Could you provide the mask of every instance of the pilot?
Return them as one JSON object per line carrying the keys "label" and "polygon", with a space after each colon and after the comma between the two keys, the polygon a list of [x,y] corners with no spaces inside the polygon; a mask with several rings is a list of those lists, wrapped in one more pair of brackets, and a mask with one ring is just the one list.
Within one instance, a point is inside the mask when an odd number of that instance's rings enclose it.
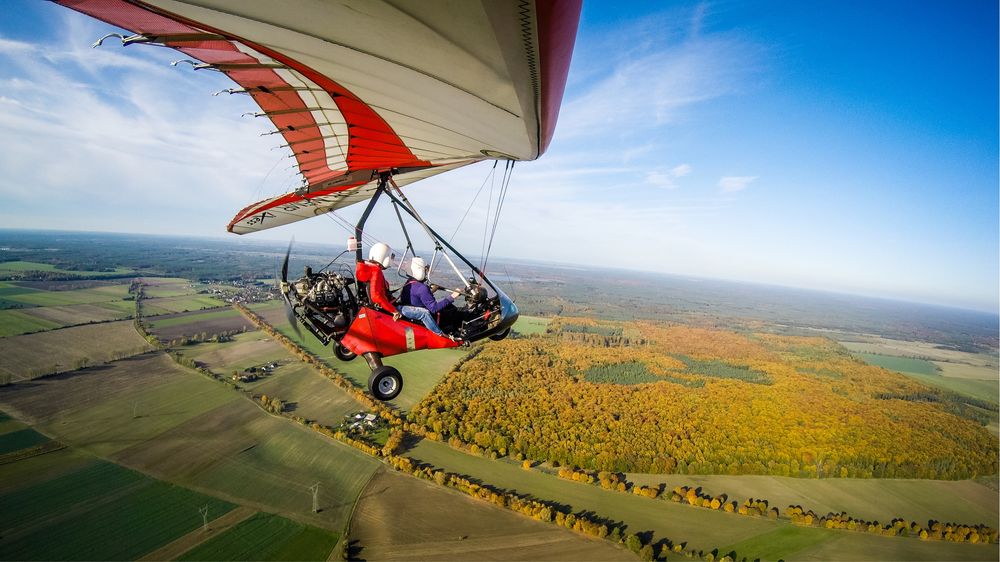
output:
{"label": "pilot", "polygon": [[453,336],[448,335],[443,332],[435,321],[434,315],[452,303],[459,293],[454,292],[439,301],[435,300],[429,287],[425,284],[427,269],[425,261],[419,257],[414,257],[410,264],[410,280],[402,287],[399,299],[400,311],[404,317],[422,322],[429,330],[440,336],[455,340]]}
{"label": "pilot", "polygon": [[380,242],[373,245],[370,250],[368,260],[357,262],[355,275],[358,282],[367,283],[370,302],[377,305],[383,310],[392,314],[395,321],[399,319],[400,313],[392,303],[389,294],[388,286],[382,270],[391,266],[394,257],[388,245]]}

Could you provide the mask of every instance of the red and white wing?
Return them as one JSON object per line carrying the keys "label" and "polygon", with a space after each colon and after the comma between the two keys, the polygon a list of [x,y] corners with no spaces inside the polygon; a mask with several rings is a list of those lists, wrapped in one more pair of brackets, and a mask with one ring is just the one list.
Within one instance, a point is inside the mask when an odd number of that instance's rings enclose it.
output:
{"label": "red and white wing", "polygon": [[136,33],[125,43],[155,43],[172,47],[216,70],[224,72],[254,99],[291,149],[306,183],[301,190],[247,206],[228,224],[229,231],[241,234],[283,225],[368,199],[374,192],[378,171],[396,170],[396,184],[403,185],[484,159],[534,160],[543,153],[552,139],[578,24],[581,0],[283,0],[56,0],[63,5]]}

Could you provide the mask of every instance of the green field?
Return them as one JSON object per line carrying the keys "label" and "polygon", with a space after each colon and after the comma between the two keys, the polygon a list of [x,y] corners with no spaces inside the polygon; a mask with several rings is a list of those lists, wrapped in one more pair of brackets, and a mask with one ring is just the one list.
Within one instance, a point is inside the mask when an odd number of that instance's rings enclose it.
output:
{"label": "green field", "polygon": [[174,297],[144,299],[142,303],[144,315],[150,316],[220,307],[225,305],[225,303],[217,299],[207,295],[187,295]]}
{"label": "green field", "polygon": [[47,437],[30,428],[25,428],[1,434],[0,435],[0,455],[42,444],[50,440]]}
{"label": "green field", "polygon": [[146,352],[153,348],[135,330],[131,320],[70,327],[32,334],[0,338],[0,357],[4,358],[0,368],[0,375],[9,374],[15,381],[30,379],[52,373],[69,371],[80,367],[83,362],[92,365]]}
{"label": "green field", "polygon": [[[167,480],[215,494],[268,511],[292,515],[311,524],[335,531],[344,528],[355,500],[380,462],[353,448],[323,436],[289,420],[269,415],[229,386],[177,366],[162,352],[116,362],[105,368],[87,370],[5,387],[0,397],[0,408],[31,421],[60,441]],[[321,513],[312,514],[310,485],[320,482]]]}
{"label": "green field", "polygon": [[551,319],[540,317],[520,315],[512,329],[514,333],[526,336],[537,334],[544,334]]}
{"label": "green field", "polygon": [[1000,390],[1000,383],[996,380],[982,380],[941,376],[938,367],[932,362],[921,359],[898,357],[879,354],[856,352],[855,354],[870,364],[897,371],[918,381],[931,386],[954,392],[978,399],[997,403]]}
{"label": "green field", "polygon": [[330,426],[336,426],[344,421],[344,416],[361,410],[359,403],[309,366],[301,363],[282,366],[275,370],[274,374],[244,385],[253,392],[263,394],[281,399],[286,403],[286,412]]}
{"label": "green field", "polygon": [[0,544],[0,560],[133,560],[199,527],[203,523],[198,508],[207,506],[213,518],[234,508],[232,504],[176,486],[161,482],[110,463],[95,461],[89,465],[56,478],[0,494],[0,503],[4,506],[0,519],[5,534]]}
{"label": "green field", "polygon": [[[411,450],[410,455],[438,467],[507,489],[566,506],[575,511],[590,510],[601,516],[627,524],[629,533],[651,531],[656,541],[666,538],[687,543],[687,547],[708,551],[719,548],[722,554],[742,544],[736,554],[749,559],[773,560],[782,559],[919,560],[994,560],[1000,552],[996,545],[978,545],[947,543],[926,543],[913,538],[875,537],[861,533],[794,526],[785,520],[774,521],[688,506],[668,501],[603,490],[596,486],[563,480],[536,470],[524,470],[519,465],[468,455],[440,443],[423,440]],[[828,552],[816,558],[816,554],[832,542],[838,545],[838,552]],[[750,542],[757,537],[781,531],[770,540]],[[739,489],[724,490],[736,497],[743,497]],[[927,499],[942,502],[952,501],[948,496]],[[795,503],[809,504],[809,496],[805,495]],[[750,551],[756,545],[766,549],[763,553]],[[878,540],[875,547],[868,543],[869,538]],[[837,553],[851,553],[845,557]]]}
{"label": "green field", "polygon": [[94,277],[123,275],[134,271],[129,268],[117,268],[113,271],[109,272],[66,270],[59,269],[52,265],[43,263],[19,261],[11,261],[7,262],[0,262],[0,275],[5,274],[18,273],[31,271],[50,272],[71,275]]}
{"label": "green field", "polygon": [[35,317],[22,310],[12,309],[0,310],[0,337],[5,337],[47,330],[60,327],[62,324]]}
{"label": "green field", "polygon": [[128,284],[115,285],[60,291],[36,291],[9,296],[4,298],[34,306],[61,306],[102,303],[121,300],[128,295]]}
{"label": "green field", "polygon": [[891,356],[871,353],[858,353],[867,363],[903,373],[922,375],[937,375],[938,371],[937,367],[929,361],[921,359]]}
{"label": "green field", "polygon": [[[219,374],[228,376],[234,370],[238,371],[272,361],[281,360],[292,362],[293,360],[287,351],[263,332],[255,331],[235,335],[231,341],[219,343],[208,342],[176,348],[175,352],[182,357],[189,358],[205,365],[211,370]],[[298,358],[293,361],[298,362]]]}
{"label": "green field", "polygon": [[163,328],[206,321],[223,318],[227,318],[242,317],[239,311],[229,307],[198,313],[166,318],[155,317],[151,319],[149,323],[151,329]]}
{"label": "green field", "polygon": [[760,498],[768,500],[770,505],[783,510],[789,505],[796,504],[820,514],[845,512],[854,517],[885,522],[900,517],[925,523],[930,519],[975,524],[980,523],[995,527],[1000,526],[1000,510],[991,489],[972,480],[961,481],[886,479],[812,479],[766,476],[630,474],[626,478],[640,485],[655,486],[662,484],[669,490],[677,486],[695,486],[703,488],[705,493],[715,495],[727,494],[734,499]]}
{"label": "green field", "polygon": [[258,513],[234,527],[185,553],[177,560],[190,561],[209,561],[250,560],[273,561],[326,560],[339,539],[337,534],[321,529],[304,525],[267,513]]}

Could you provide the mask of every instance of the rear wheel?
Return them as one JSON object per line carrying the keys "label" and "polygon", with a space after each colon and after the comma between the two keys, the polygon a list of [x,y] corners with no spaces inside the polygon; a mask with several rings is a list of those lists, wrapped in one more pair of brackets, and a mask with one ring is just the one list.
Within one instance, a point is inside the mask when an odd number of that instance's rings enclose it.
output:
{"label": "rear wheel", "polygon": [[498,333],[489,336],[490,340],[499,341],[504,339],[511,333],[511,328],[508,327],[504,330]]}
{"label": "rear wheel", "polygon": [[347,362],[355,359],[357,355],[342,345],[338,342],[334,342],[334,354],[339,360]]}
{"label": "rear wheel", "polygon": [[372,371],[368,383],[369,390],[372,396],[381,401],[385,401],[393,399],[401,392],[403,385],[402,377],[398,370],[390,366],[381,366]]}

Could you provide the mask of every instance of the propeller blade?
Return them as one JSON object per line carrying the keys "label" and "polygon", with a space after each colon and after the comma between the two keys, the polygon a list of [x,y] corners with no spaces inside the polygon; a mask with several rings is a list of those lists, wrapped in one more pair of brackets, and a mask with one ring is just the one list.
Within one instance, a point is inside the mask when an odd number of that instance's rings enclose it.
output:
{"label": "propeller blade", "polygon": [[287,283],[287,277],[289,258],[291,249],[294,242],[294,237],[290,242],[282,265],[281,274],[281,280]]}
{"label": "propeller blade", "polygon": [[299,325],[299,321],[294,312],[293,305],[288,293],[291,289],[287,279],[288,267],[290,254],[294,241],[294,237],[290,242],[282,264],[280,282],[279,286],[285,306],[286,317],[297,336],[301,339],[302,335]]}

